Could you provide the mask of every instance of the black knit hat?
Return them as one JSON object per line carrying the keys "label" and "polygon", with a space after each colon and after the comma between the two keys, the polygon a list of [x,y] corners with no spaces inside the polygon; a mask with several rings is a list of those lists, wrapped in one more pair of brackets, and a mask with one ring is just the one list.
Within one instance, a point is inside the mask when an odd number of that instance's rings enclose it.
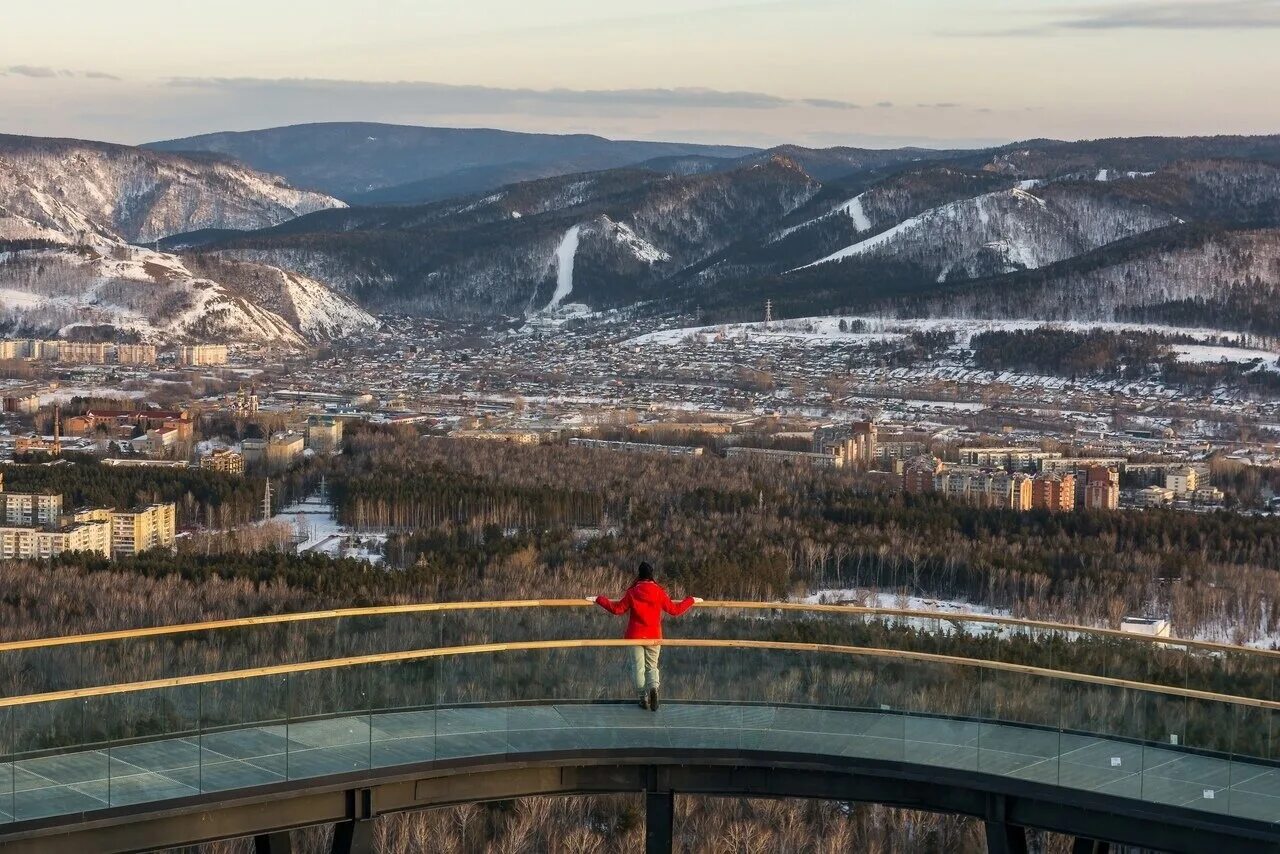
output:
{"label": "black knit hat", "polygon": [[644,561],[639,564],[637,579],[650,581],[654,580],[654,571],[652,566],[646,561]]}

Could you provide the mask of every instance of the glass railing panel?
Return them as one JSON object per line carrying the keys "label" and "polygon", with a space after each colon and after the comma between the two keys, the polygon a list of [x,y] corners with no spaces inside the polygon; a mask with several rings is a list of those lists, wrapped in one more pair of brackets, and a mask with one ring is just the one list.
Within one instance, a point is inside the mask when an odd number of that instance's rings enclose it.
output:
{"label": "glass railing panel", "polygon": [[287,775],[289,779],[300,779],[365,770],[370,767],[370,679],[374,669],[368,666],[346,666],[290,673],[286,677],[287,709],[286,731],[287,745]]}
{"label": "glass railing panel", "polygon": [[370,706],[373,711],[370,721],[370,763],[374,768],[432,761],[435,757],[436,713],[440,688],[441,658],[424,658],[377,665],[370,668]]}
{"label": "glass railing panel", "polygon": [[1070,693],[1071,685],[1051,677],[994,669],[983,669],[978,677],[981,693],[975,714],[981,718],[978,739],[978,771],[1049,784],[1059,783],[1059,760],[1062,750],[1061,727],[1063,692],[1064,688]]}
{"label": "glass railing panel", "polygon": [[102,743],[103,698],[76,698],[13,707],[13,814],[17,822],[102,809],[108,805],[109,760]]}
{"label": "glass railing panel", "polygon": [[[436,755],[438,759],[465,758],[483,756],[503,756],[506,752],[507,709],[493,702],[494,690],[495,653],[451,655],[440,658],[438,711],[436,717]],[[484,630],[475,626],[466,628],[466,643],[475,643],[474,638],[483,636]],[[446,635],[451,627],[445,626]]]}
{"label": "glass railing panel", "polygon": [[[1175,806],[1226,813],[1230,804],[1230,770],[1236,732],[1237,714],[1231,704],[1216,701],[1182,697],[1164,697],[1148,692],[1144,698],[1146,705],[1147,738],[1144,748],[1141,797],[1145,800]],[[1183,723],[1181,733],[1175,731],[1179,720]]]}
{"label": "glass railing panel", "polygon": [[1060,738],[1059,783],[1064,786],[1092,790],[1104,794],[1135,798],[1141,797],[1143,761],[1143,742],[1146,732],[1145,697],[1138,691],[1102,684],[1060,681],[1062,732]]}
{"label": "glass railing panel", "polygon": [[200,691],[198,685],[185,685],[117,694],[104,697],[104,726],[109,773],[108,797],[110,806],[122,806],[200,794]]}
{"label": "glass railing panel", "polygon": [[281,782],[289,778],[288,757],[288,726],[289,688],[287,678],[281,674],[207,683],[199,686],[200,731],[198,737],[200,747],[199,786],[201,792],[212,792]]}
{"label": "glass railing panel", "polygon": [[13,735],[13,722],[14,708],[4,706],[0,711],[0,826],[14,820],[14,773],[13,756],[14,752]]}
{"label": "glass railing panel", "polygon": [[1228,810],[1231,815],[1258,821],[1273,822],[1280,821],[1280,720],[1280,710],[1237,705],[1234,709],[1235,721]]}

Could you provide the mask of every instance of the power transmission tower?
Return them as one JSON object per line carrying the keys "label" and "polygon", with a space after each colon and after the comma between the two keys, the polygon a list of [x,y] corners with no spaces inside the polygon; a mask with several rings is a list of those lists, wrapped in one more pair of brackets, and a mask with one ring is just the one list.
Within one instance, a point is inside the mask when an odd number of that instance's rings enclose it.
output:
{"label": "power transmission tower", "polygon": [[765,309],[765,325],[767,329],[772,324],[772,300],[767,298]]}

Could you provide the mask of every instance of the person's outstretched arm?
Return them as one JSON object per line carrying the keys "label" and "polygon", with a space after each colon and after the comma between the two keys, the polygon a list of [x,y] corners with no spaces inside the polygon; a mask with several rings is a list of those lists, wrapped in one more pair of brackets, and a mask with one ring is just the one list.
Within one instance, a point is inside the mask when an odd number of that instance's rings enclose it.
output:
{"label": "person's outstretched arm", "polygon": [[678,616],[686,612],[694,605],[697,600],[693,597],[687,597],[679,602],[673,602],[664,590],[663,599],[663,610],[668,614],[674,616]]}
{"label": "person's outstretched arm", "polygon": [[599,596],[594,600],[596,604],[616,615],[620,615],[626,613],[630,608],[630,592],[628,591],[621,599],[615,602],[602,595]]}

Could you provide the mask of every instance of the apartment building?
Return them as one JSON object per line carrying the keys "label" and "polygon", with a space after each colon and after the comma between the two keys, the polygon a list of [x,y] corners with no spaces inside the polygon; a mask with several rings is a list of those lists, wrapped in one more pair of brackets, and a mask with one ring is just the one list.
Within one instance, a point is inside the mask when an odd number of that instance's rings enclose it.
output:
{"label": "apartment building", "polygon": [[329,416],[310,416],[307,421],[305,429],[306,433],[306,446],[320,453],[326,453],[338,449],[341,445],[343,434],[343,421]]}
{"label": "apartment building", "polygon": [[118,344],[116,348],[116,359],[119,364],[144,365],[150,365],[157,363],[157,349],[154,345],[144,344]]}
{"label": "apartment building", "polygon": [[1060,452],[1043,451],[1037,448],[1019,447],[991,447],[987,448],[959,448],[960,463],[969,465],[996,468],[1017,469],[1024,469],[1039,465],[1044,461],[1063,457]]}
{"label": "apartment building", "polygon": [[1054,472],[1037,474],[1032,480],[1032,508],[1049,510],[1051,512],[1071,512],[1075,507],[1075,475]]}
{"label": "apartment building", "polygon": [[32,526],[53,525],[63,513],[63,496],[55,493],[24,493],[0,492],[0,504],[3,508],[3,519],[7,525]]}
{"label": "apartment building", "polygon": [[111,516],[111,549],[114,557],[131,556],[152,548],[172,546],[176,539],[176,518],[175,505],[171,503],[159,503],[139,507],[126,511],[112,511]]}
{"label": "apartment building", "polygon": [[813,437],[813,453],[836,457],[842,461],[836,467],[854,467],[869,468],[877,457],[877,444],[878,428],[874,422],[864,421],[841,425],[828,425],[815,429]]}
{"label": "apartment building", "polygon": [[946,469],[943,462],[934,456],[922,455],[909,460],[903,468],[903,490],[914,495],[934,492],[935,476]]}
{"label": "apartment building", "polygon": [[179,350],[179,364],[186,366],[202,366],[225,365],[228,360],[228,347],[224,344],[198,344],[194,345],[180,345]]}
{"label": "apartment building", "polygon": [[1093,510],[1116,510],[1119,505],[1119,474],[1115,469],[1098,465],[1088,467],[1085,475],[1084,494],[1084,507]]}
{"label": "apartment building", "polygon": [[696,446],[664,445],[660,444],[606,440],[576,437],[568,439],[571,446],[611,450],[632,453],[651,454],[669,456],[703,456],[704,448]]}
{"label": "apartment building", "polygon": [[106,364],[112,345],[100,343],[59,341],[57,342],[48,342],[47,347],[56,348],[58,360],[63,363]]}
{"label": "apartment building", "polygon": [[232,450],[223,448],[214,450],[202,456],[199,465],[201,469],[216,471],[236,475],[243,475],[245,470],[245,459],[243,455]]}
{"label": "apartment building", "polygon": [[7,395],[3,397],[3,411],[9,413],[34,414],[40,410],[40,397],[38,393],[30,392]]}
{"label": "apartment building", "polygon": [[747,459],[777,463],[787,463],[818,468],[843,468],[845,457],[822,453],[746,447],[732,447],[725,450],[726,459]]}
{"label": "apartment building", "polygon": [[1002,470],[995,471],[970,467],[953,467],[934,473],[933,491],[952,500],[988,507],[1010,509],[1021,511],[1030,509],[1033,497],[1032,478],[1024,473],[1009,473]]}
{"label": "apartment building", "polygon": [[280,433],[271,437],[266,447],[266,461],[269,468],[274,469],[280,469],[287,468],[294,460],[302,455],[305,449],[305,436],[300,433]]}
{"label": "apartment building", "polygon": [[1189,466],[1168,471],[1165,478],[1165,489],[1172,491],[1178,498],[1191,496],[1198,489],[1199,479],[1197,471]]}
{"label": "apartment building", "polygon": [[101,431],[116,439],[131,439],[139,432],[148,433],[155,430],[174,431],[171,441],[187,441],[192,438],[194,427],[189,413],[179,410],[141,409],[137,410],[91,410],[81,415],[68,417],[64,421],[63,428],[65,435],[90,436]]}

